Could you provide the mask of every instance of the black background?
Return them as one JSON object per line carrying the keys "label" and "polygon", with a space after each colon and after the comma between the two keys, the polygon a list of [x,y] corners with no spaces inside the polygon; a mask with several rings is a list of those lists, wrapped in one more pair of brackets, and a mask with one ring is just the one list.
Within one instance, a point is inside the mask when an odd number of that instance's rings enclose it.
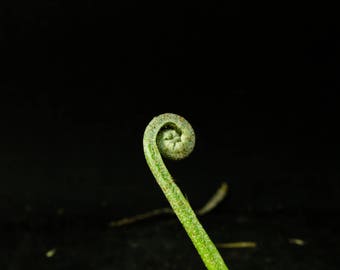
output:
{"label": "black background", "polygon": [[[232,269],[277,269],[281,266],[315,269],[332,269],[338,261],[331,255],[329,261],[322,258],[328,243],[331,254],[336,251],[335,242],[340,202],[339,193],[338,90],[339,31],[335,24],[260,18],[247,20],[242,16],[243,8],[237,4],[175,9],[150,6],[138,9],[132,2],[125,5],[96,3],[89,1],[72,5],[60,1],[16,3],[9,4],[2,4],[0,31],[2,72],[0,76],[1,151],[0,194],[1,225],[6,237],[2,245],[3,254],[2,269],[21,269],[26,263],[37,269],[66,269],[79,266],[88,269],[159,269],[161,261],[163,269],[184,269],[188,261],[159,254],[158,242],[174,240],[165,231],[173,226],[182,233],[176,222],[162,225],[163,220],[155,220],[120,231],[107,230],[106,222],[168,205],[155,182],[145,162],[142,150],[143,130],[153,117],[166,111],[183,115],[193,126],[197,135],[197,145],[189,159],[178,162],[167,162],[169,169],[193,206],[200,207],[224,180],[231,187],[227,199],[203,222],[224,236],[229,234],[218,227],[229,223],[237,238],[226,238],[231,241],[245,240],[267,227],[279,234],[282,239],[289,234],[282,228],[295,229],[313,243],[313,234],[320,242],[298,257],[294,252],[282,255],[280,246],[270,257],[262,246],[263,254],[249,253],[223,253],[224,258],[231,258]],[[138,258],[116,260],[134,253],[134,246],[124,245],[133,239],[142,246],[148,244],[150,229],[155,233],[154,253],[136,252]],[[75,255],[57,253],[54,261],[44,259],[44,251],[58,245],[70,250],[77,250],[77,245],[86,247]],[[188,269],[203,267],[189,243],[185,255],[194,258]],[[245,233],[236,229],[245,217],[252,217]],[[167,252],[176,254],[178,245],[189,241],[181,234],[178,241]],[[119,242],[100,241],[103,232]],[[103,258],[93,251],[101,246],[108,256]],[[276,234],[264,236],[272,244]],[[310,261],[311,256],[320,257],[320,261]],[[69,242],[56,241],[60,239],[74,239]],[[324,230],[326,237],[316,233]]]}

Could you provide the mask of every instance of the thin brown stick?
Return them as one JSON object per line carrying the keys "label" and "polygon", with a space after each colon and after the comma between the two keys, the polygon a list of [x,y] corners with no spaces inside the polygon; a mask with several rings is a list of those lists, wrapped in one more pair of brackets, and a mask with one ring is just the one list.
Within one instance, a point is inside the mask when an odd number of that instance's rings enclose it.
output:
{"label": "thin brown stick", "polygon": [[[172,208],[158,208],[160,209],[155,209],[147,212],[130,217],[126,217],[115,221],[111,221],[109,224],[110,227],[118,227],[134,223],[151,218],[156,216],[168,214],[174,214]],[[226,196],[228,192],[228,186],[226,182],[222,182],[221,186],[219,187],[215,193],[206,203],[203,207],[195,211],[197,215],[203,216],[204,215],[212,211]]]}
{"label": "thin brown stick", "polygon": [[222,243],[218,243],[215,245],[219,248],[233,248],[231,249],[238,248],[255,248],[257,246],[256,242],[246,241],[242,242],[232,242]]}

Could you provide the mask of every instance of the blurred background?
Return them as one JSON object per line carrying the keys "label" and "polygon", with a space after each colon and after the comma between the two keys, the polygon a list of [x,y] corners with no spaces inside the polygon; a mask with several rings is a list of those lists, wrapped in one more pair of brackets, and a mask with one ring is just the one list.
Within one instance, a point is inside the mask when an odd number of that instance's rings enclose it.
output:
{"label": "blurred background", "polygon": [[[165,161],[176,180],[194,208],[202,206],[224,180],[229,184],[228,197],[213,211],[227,224],[230,217],[251,216],[258,218],[278,215],[310,218],[304,226],[318,227],[311,220],[331,217],[330,233],[333,237],[340,205],[339,192],[339,135],[338,131],[339,99],[339,30],[335,24],[296,22],[280,20],[246,20],[242,17],[243,9],[238,3],[204,8],[173,9],[160,7],[156,13],[150,4],[142,9],[131,3],[125,5],[97,3],[90,1],[74,4],[59,1],[16,3],[1,3],[0,16],[0,42],[2,71],[0,77],[0,167],[0,206],[2,231],[7,237],[2,246],[4,253],[2,264],[4,269],[22,269],[20,264],[15,264],[17,254],[27,254],[22,261],[28,263],[31,251],[22,252],[20,247],[30,248],[32,231],[50,230],[60,232],[72,226],[105,231],[107,222],[168,205],[145,163],[142,147],[142,138],[145,127],[152,118],[160,113],[169,112],[180,114],[192,124],[197,136],[197,145],[191,157],[179,162]],[[68,269],[75,261],[69,265],[38,264],[38,269]],[[109,269],[110,261],[102,267],[87,265],[88,269]],[[48,233],[40,238],[42,243],[50,242]],[[184,269],[180,267],[164,266],[164,269]],[[22,245],[20,234],[28,236]],[[126,265],[119,269],[136,269]]]}

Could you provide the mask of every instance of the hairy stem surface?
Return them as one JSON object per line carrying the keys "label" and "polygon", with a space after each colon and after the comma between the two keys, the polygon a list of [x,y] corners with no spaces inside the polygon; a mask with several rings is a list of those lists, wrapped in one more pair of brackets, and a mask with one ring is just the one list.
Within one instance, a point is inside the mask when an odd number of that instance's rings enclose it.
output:
{"label": "hairy stem surface", "polygon": [[162,190],[174,211],[190,238],[202,259],[207,269],[212,270],[229,270],[228,269],[217,249],[198,220],[195,213],[174,181],[164,163],[161,155],[167,158],[177,160],[187,157],[193,150],[195,143],[195,134],[190,124],[182,117],[175,114],[165,113],[153,118],[147,127],[144,133],[143,143],[145,158],[155,178]]}

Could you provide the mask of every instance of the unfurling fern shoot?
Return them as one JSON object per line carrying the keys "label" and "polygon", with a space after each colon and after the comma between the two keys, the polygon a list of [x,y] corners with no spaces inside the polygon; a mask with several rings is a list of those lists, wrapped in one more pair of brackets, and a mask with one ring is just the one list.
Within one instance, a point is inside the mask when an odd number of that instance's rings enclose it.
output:
{"label": "unfurling fern shoot", "polygon": [[195,143],[195,134],[193,129],[189,123],[182,117],[178,115],[170,113],[165,113],[153,118],[146,128],[144,133],[143,144],[145,157],[148,165],[151,171],[181,223],[189,236],[208,270],[228,270],[219,252],[198,220],[195,213],[168,171],[162,159],[162,156],[174,160],[179,160],[188,156],[193,150]]}

